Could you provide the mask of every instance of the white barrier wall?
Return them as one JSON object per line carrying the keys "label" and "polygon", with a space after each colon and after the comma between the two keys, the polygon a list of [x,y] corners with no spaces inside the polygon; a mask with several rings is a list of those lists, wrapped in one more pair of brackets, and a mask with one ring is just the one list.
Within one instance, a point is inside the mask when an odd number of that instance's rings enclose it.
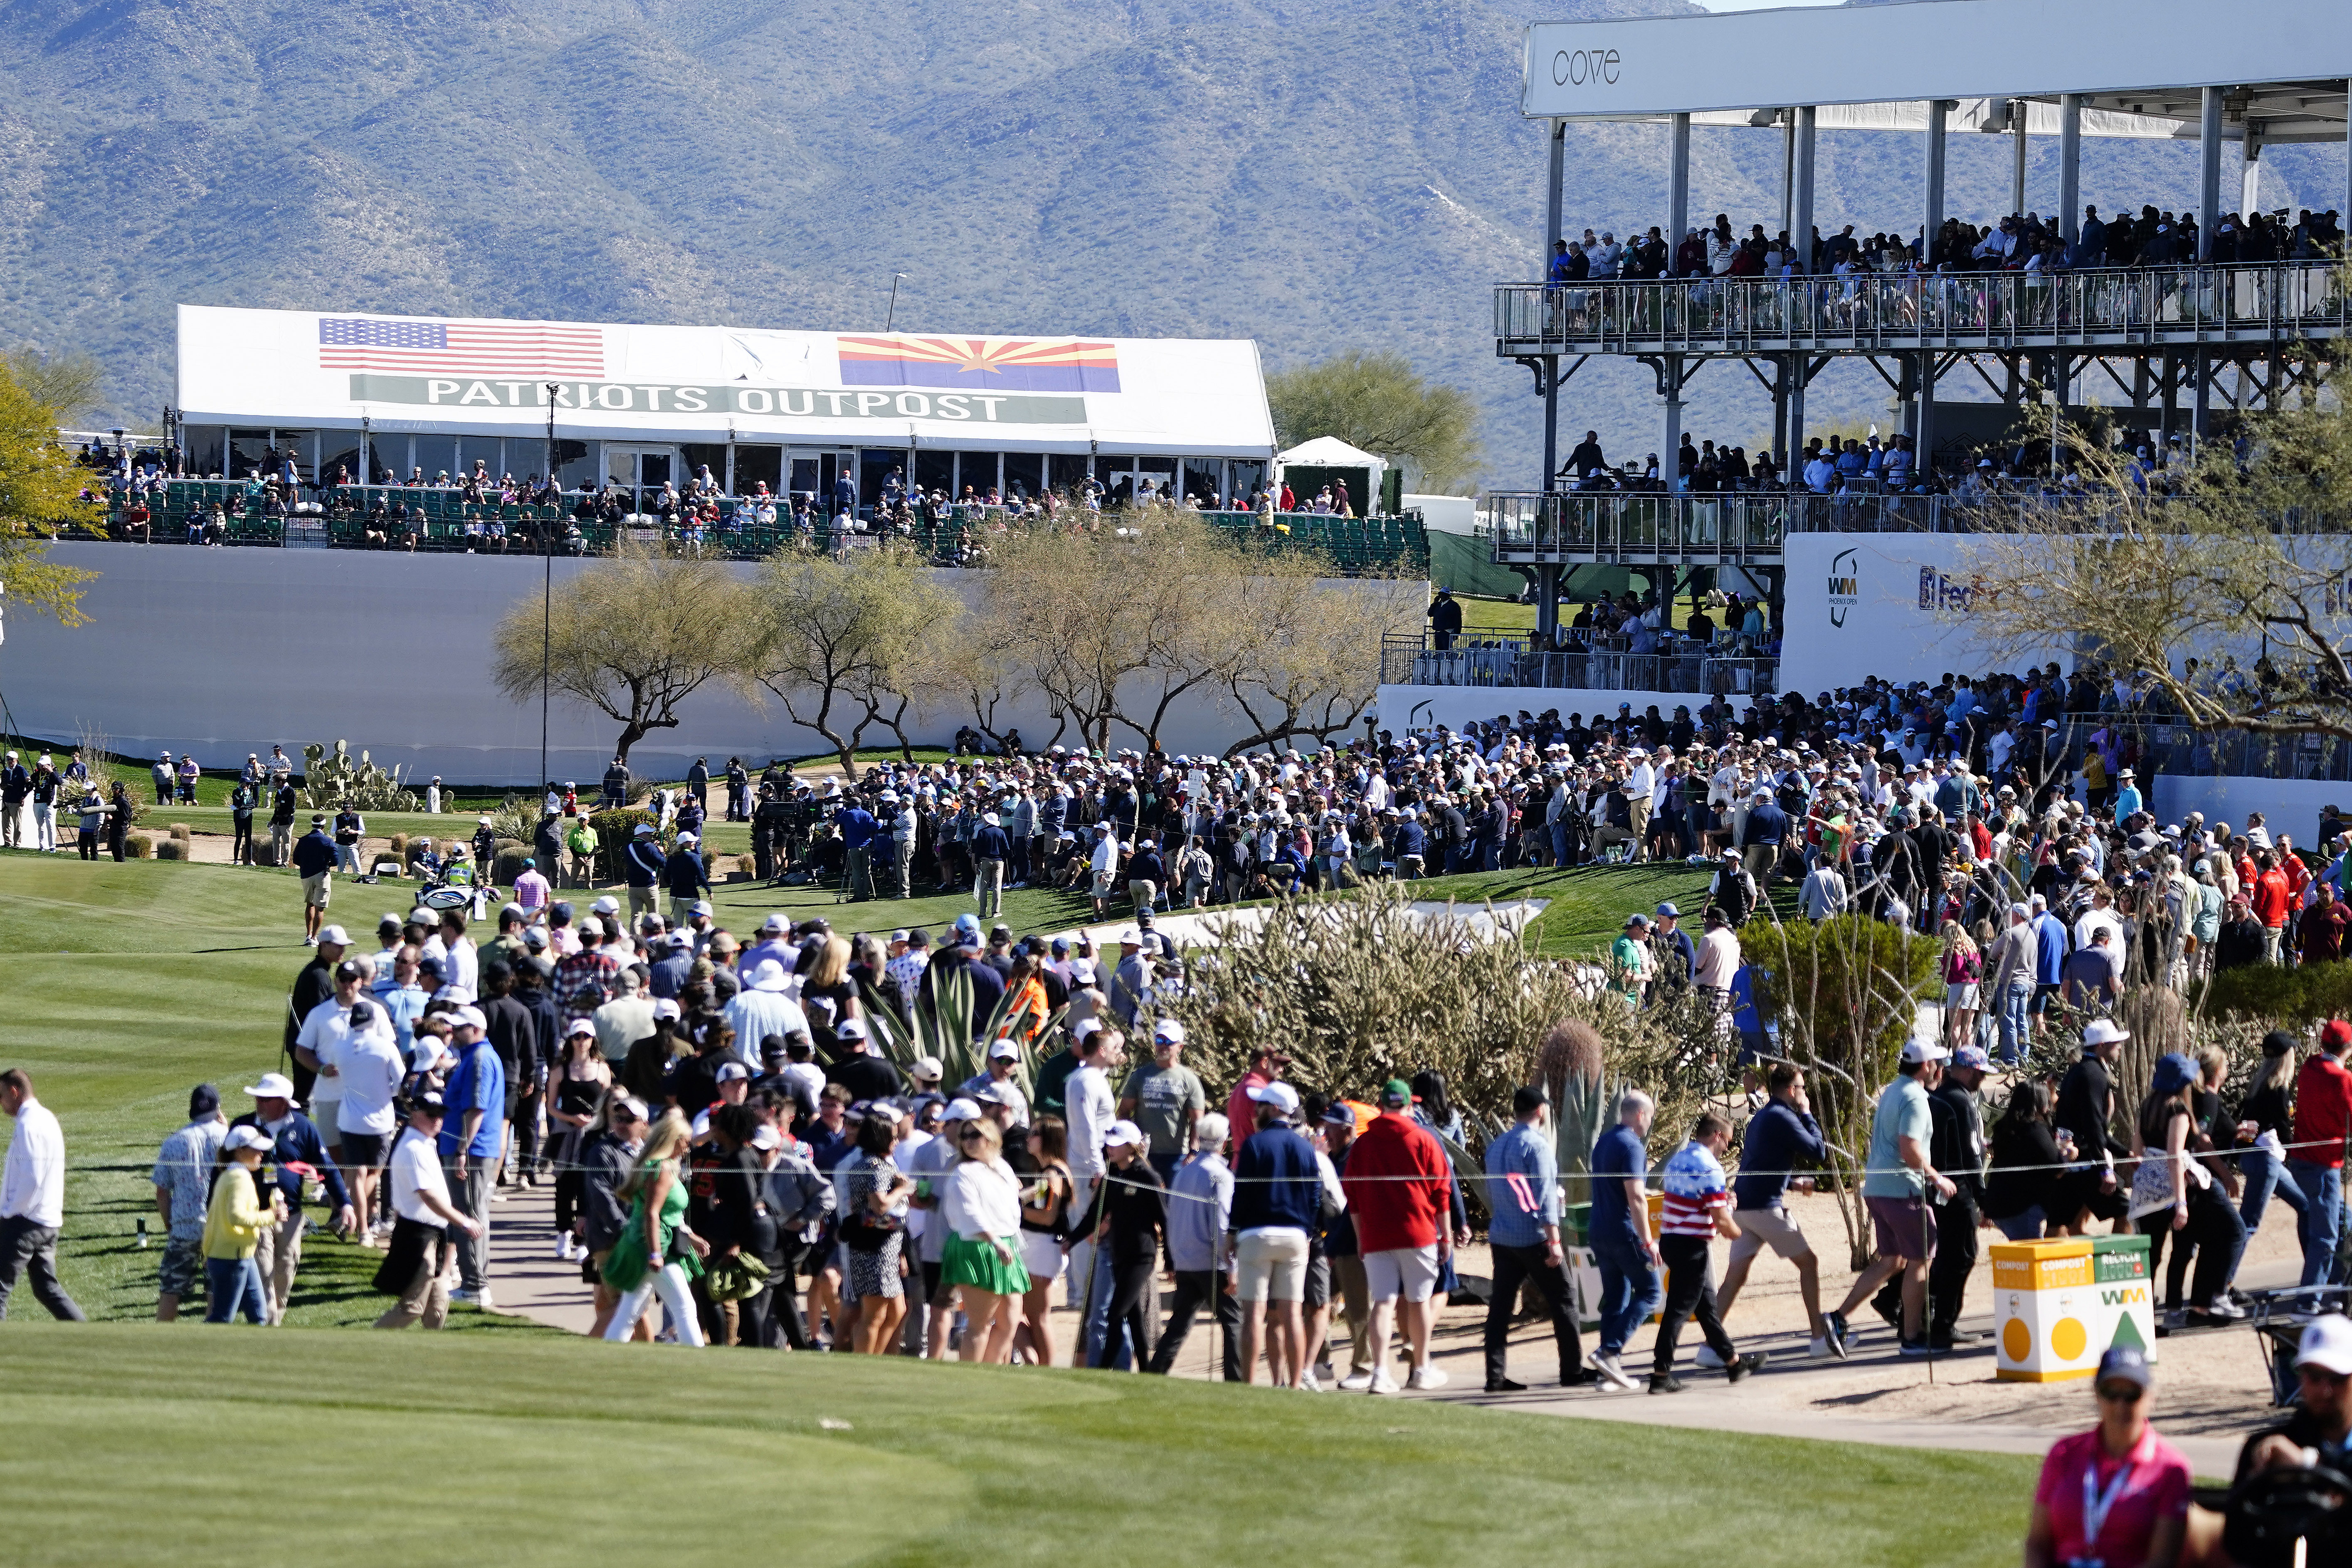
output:
{"label": "white barrier wall", "polygon": [[1811,699],[1872,676],[1902,681],[2022,668],[2055,658],[2071,670],[2072,650],[2059,646],[2032,650],[1996,649],[1973,636],[1969,609],[1974,589],[1967,555],[1974,535],[1925,533],[1793,533],[1785,541],[1785,585],[1780,684]]}
{"label": "white barrier wall", "polygon": [[[511,704],[487,681],[494,627],[514,602],[541,595],[540,558],[291,549],[211,549],[88,542],[55,545],[51,560],[100,573],[84,595],[89,623],[73,631],[15,605],[0,649],[0,690],[19,733],[69,742],[88,722],[123,754],[194,752],[206,768],[232,767],[278,742],[299,760],[303,743],[345,739],[381,763],[468,784],[530,784],[538,773],[541,721],[538,703]],[[719,770],[731,753],[755,763],[824,751],[824,739],[714,683],[682,703],[678,729],[653,731],[631,752],[639,775],[678,777],[697,755]],[[610,762],[620,725],[560,700],[550,710],[550,770],[557,779],[594,780]],[[1176,704],[1160,742],[1172,752],[1214,750],[1244,730],[1210,703],[1187,698]],[[999,715],[1034,746],[1046,745],[1055,728],[1040,699]],[[967,715],[949,710],[909,730],[921,743],[946,744]],[[971,599],[981,584],[973,574],[947,572],[940,579]],[[558,559],[558,577],[579,572],[583,562]],[[868,731],[867,745],[890,744],[887,731]],[[1137,737],[1115,731],[1112,745],[1140,745]]]}

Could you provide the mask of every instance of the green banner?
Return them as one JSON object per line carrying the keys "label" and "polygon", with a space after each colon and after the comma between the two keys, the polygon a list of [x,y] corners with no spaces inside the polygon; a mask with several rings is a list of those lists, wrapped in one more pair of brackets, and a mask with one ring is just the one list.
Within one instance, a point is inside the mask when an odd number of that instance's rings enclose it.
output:
{"label": "green banner", "polygon": [[[1088,422],[1085,397],[922,391],[910,389],[819,389],[642,383],[563,381],[555,383],[554,407],[573,412],[836,419],[919,419],[950,423],[1077,426]],[[350,378],[351,400],[466,410],[544,409],[548,405],[548,382],[530,379],[402,376],[352,374]]]}

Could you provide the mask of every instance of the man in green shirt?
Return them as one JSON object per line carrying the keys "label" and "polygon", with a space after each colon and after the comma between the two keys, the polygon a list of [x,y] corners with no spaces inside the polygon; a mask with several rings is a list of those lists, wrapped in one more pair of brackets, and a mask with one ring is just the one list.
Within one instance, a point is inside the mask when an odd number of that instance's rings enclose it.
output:
{"label": "man in green shirt", "polygon": [[1650,923],[1648,916],[1637,913],[1629,918],[1623,931],[1612,945],[1613,973],[1611,982],[1620,991],[1631,1008],[1638,1012],[1644,985],[1653,974],[1654,956],[1648,942]]}
{"label": "man in green shirt", "polygon": [[1929,1160],[1932,1118],[1927,1093],[1940,1082],[1945,1047],[1915,1037],[1903,1048],[1897,1077],[1883,1090],[1874,1110],[1869,1153],[1861,1191],[1874,1223],[1876,1257],[1857,1279],[1839,1310],[1823,1315],[1827,1332],[1845,1343],[1854,1338],[1846,1316],[1888,1280],[1900,1274],[1899,1351],[1904,1355],[1927,1354],[1925,1318],[1927,1271],[1934,1231],[1927,1220],[1927,1194],[1931,1187],[1940,1202],[1953,1195],[1956,1184],[1935,1170]]}
{"label": "man in green shirt", "polygon": [[1206,1110],[1205,1088],[1198,1075],[1180,1063],[1186,1033],[1179,1021],[1171,1018],[1159,1020],[1154,1026],[1151,1063],[1135,1068],[1120,1090],[1117,1114],[1134,1122],[1148,1135],[1148,1159],[1165,1183],[1171,1181],[1175,1167],[1190,1149],[1193,1126]]}

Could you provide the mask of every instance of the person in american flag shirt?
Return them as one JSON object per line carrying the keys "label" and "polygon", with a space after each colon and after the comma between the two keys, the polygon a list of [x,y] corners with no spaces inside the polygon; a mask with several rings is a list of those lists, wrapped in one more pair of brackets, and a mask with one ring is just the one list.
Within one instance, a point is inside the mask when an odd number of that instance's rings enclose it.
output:
{"label": "person in american flag shirt", "polygon": [[1730,1143],[1732,1129],[1728,1120],[1710,1110],[1699,1118],[1690,1141],[1666,1162],[1662,1171],[1663,1206],[1658,1247],[1667,1279],[1648,1389],[1652,1394],[1679,1393],[1685,1386],[1672,1372],[1681,1327],[1696,1315],[1708,1349],[1731,1382],[1738,1382],[1765,1363],[1762,1352],[1740,1354],[1721,1323],[1713,1287],[1710,1243],[1715,1235],[1735,1240],[1739,1233],[1731,1215],[1727,1178],[1720,1159]]}

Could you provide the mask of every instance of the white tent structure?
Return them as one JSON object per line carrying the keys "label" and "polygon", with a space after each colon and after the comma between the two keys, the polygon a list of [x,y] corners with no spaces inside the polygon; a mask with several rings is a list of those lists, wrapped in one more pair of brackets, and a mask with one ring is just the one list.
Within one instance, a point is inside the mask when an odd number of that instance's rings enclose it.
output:
{"label": "white tent structure", "polygon": [[[1290,469],[1351,470],[1365,476],[1360,489],[1350,479],[1351,501],[1358,513],[1369,513],[1377,506],[1383,492],[1384,477],[1391,466],[1387,459],[1360,449],[1336,437],[1317,437],[1276,455],[1276,481],[1281,483]],[[1302,493],[1298,498],[1302,506],[1308,498]]]}

